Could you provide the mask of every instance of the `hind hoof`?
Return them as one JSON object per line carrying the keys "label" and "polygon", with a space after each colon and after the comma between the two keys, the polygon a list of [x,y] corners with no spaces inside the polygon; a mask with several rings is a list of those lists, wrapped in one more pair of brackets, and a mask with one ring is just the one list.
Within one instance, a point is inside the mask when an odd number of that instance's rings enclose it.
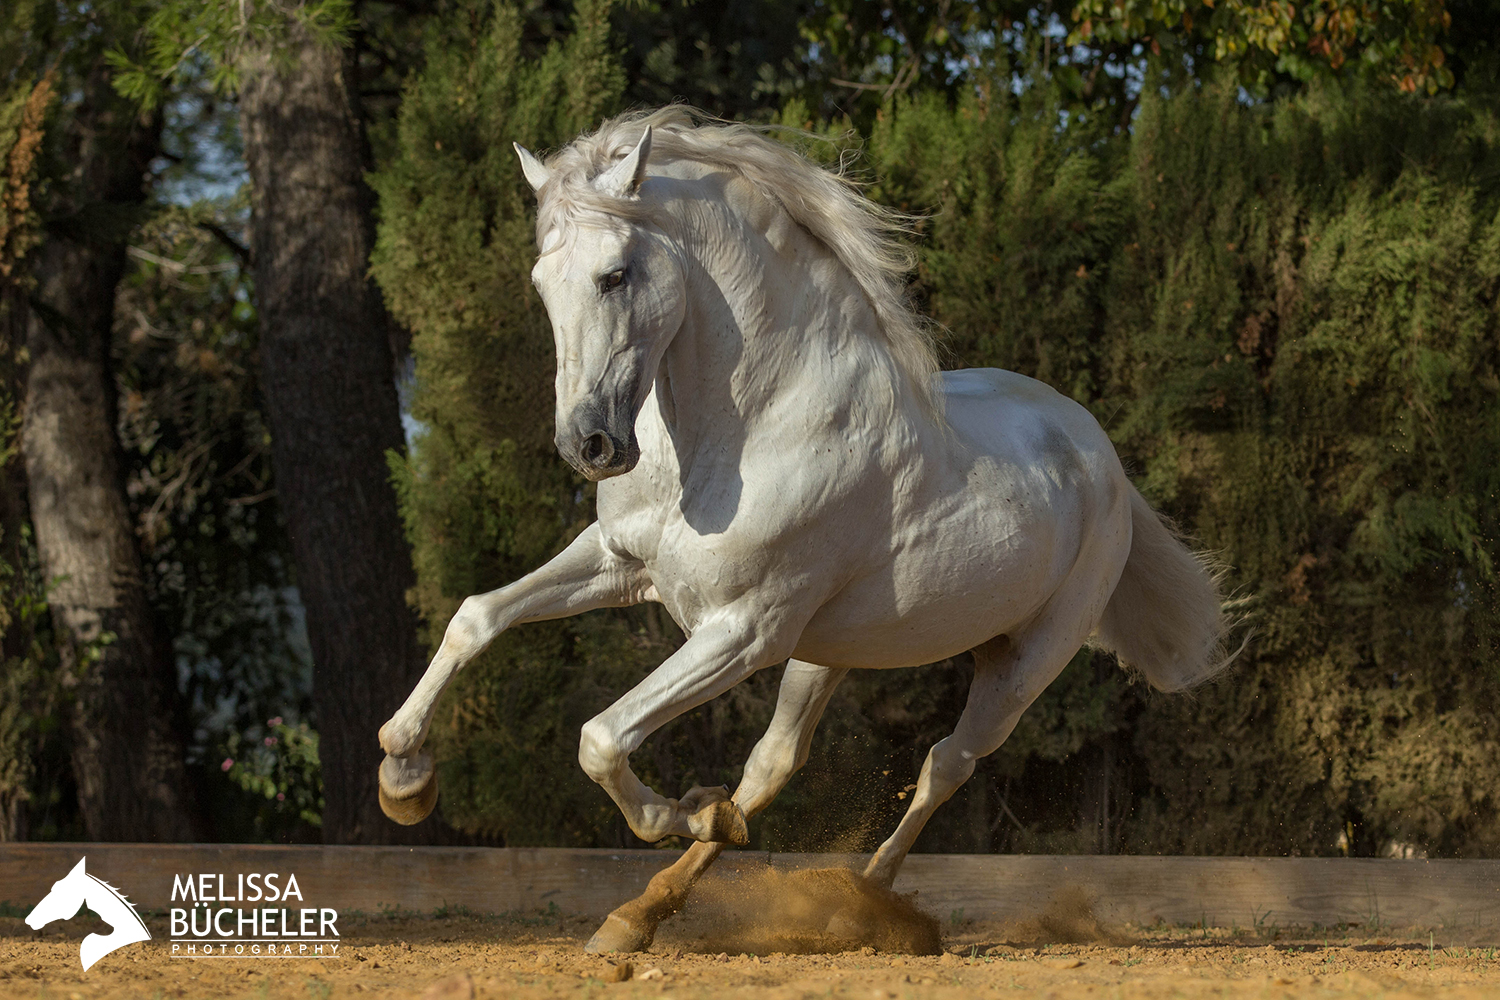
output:
{"label": "hind hoof", "polygon": [[700,809],[689,818],[689,828],[697,841],[709,843],[725,843],[743,846],[749,843],[748,829],[744,813],[736,803],[726,800],[712,803]]}
{"label": "hind hoof", "polygon": [[627,953],[641,952],[649,948],[654,937],[654,929],[644,930],[611,912],[586,945],[584,951],[591,954],[600,954],[612,952]]}
{"label": "hind hoof", "polygon": [[420,751],[412,757],[402,758],[387,756],[380,766],[378,774],[379,800],[382,810],[388,818],[402,825],[413,825],[427,818],[434,809],[438,794],[438,781],[431,753]]}

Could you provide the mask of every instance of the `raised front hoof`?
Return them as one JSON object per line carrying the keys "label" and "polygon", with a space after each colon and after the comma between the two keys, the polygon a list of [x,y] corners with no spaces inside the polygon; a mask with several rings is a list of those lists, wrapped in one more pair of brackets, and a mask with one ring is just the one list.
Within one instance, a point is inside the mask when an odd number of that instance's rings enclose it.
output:
{"label": "raised front hoof", "polygon": [[591,954],[600,954],[613,952],[624,953],[633,953],[643,951],[650,947],[654,937],[654,927],[643,929],[636,924],[612,912],[586,944],[584,950]]}
{"label": "raised front hoof", "polygon": [[743,846],[749,843],[748,827],[744,813],[736,803],[726,800],[708,805],[698,810],[689,818],[689,826],[696,840],[707,843],[723,843]]}
{"label": "raised front hoof", "polygon": [[406,758],[387,756],[379,768],[378,779],[380,807],[387,817],[401,825],[414,825],[428,817],[434,809],[438,795],[438,781],[432,756],[425,751],[419,751],[416,755]]}

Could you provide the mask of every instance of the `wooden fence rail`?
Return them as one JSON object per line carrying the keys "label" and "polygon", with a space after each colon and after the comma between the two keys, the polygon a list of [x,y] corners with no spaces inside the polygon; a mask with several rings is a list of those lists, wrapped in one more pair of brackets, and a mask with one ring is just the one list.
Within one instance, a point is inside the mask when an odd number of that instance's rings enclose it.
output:
{"label": "wooden fence rail", "polygon": [[[1228,927],[1356,924],[1370,926],[1479,929],[1500,927],[1500,861],[1192,857],[915,855],[907,859],[896,890],[917,893],[922,907],[945,919],[956,910],[971,918],[999,920],[1036,917],[1059,899],[1085,897],[1104,923],[1189,923]],[[640,892],[652,874],[678,856],[675,851],[528,849],[22,843],[0,845],[0,902],[27,911],[84,856],[87,871],[112,884],[142,908],[161,910],[186,904],[172,898],[174,883],[244,900],[240,878],[276,872],[278,890],[294,875],[302,899],[282,905],[376,912],[393,907],[425,912],[446,905],[486,912],[534,910],[554,904],[563,911],[599,916]],[[714,871],[724,879],[768,863],[785,868],[852,866],[863,863],[862,856],[726,852]]]}

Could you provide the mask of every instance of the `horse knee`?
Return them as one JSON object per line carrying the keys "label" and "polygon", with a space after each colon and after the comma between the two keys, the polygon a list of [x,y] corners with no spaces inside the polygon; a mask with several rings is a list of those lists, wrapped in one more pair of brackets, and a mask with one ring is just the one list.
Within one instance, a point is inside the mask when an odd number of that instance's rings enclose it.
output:
{"label": "horse knee", "polygon": [[579,763],[587,775],[597,783],[603,784],[618,771],[623,755],[619,746],[608,726],[597,717],[583,726],[580,734]]}
{"label": "horse knee", "polygon": [[465,598],[449,623],[444,635],[445,643],[453,646],[453,651],[461,654],[485,643],[488,620],[483,601],[476,595]]}

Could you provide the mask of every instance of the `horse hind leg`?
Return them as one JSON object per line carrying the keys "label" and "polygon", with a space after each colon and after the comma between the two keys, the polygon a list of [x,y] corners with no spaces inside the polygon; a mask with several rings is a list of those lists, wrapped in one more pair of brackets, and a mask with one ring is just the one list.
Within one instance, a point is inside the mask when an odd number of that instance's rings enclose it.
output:
{"label": "horse hind leg", "polygon": [[[751,753],[733,800],[747,818],[765,809],[807,759],[814,731],[836,686],[847,672],[791,660],[784,671],[772,722]],[[680,909],[694,885],[724,849],[724,843],[694,843],[674,864],[653,876],[643,894],[611,912],[584,948],[590,953],[643,951],[651,945],[660,922]]]}
{"label": "horse hind leg", "polygon": [[643,951],[650,947],[660,922],[680,909],[692,887],[724,849],[724,843],[694,842],[675,863],[653,876],[643,894],[611,912],[585,945],[585,953],[621,952],[628,953]]}
{"label": "horse hind leg", "polygon": [[1101,506],[1072,569],[1043,610],[1025,627],[997,636],[972,650],[976,667],[967,702],[953,733],[933,746],[924,764],[909,808],[892,836],[882,844],[866,866],[864,877],[881,888],[890,889],[902,863],[931,816],[972,774],[979,759],[993,753],[1009,737],[1024,710],[1052,683],[1097,627],[1129,556],[1132,541],[1123,491],[1113,490],[1108,512]]}
{"label": "horse hind leg", "polygon": [[1033,628],[1014,637],[1001,635],[973,650],[975,671],[966,706],[953,733],[932,747],[923,766],[910,805],[895,832],[881,845],[864,870],[864,878],[881,888],[890,889],[903,861],[933,813],[971,776],[979,759],[993,753],[1011,733],[1022,713],[1058,675],[1081,646],[1088,633],[1076,621],[1063,628]]}
{"label": "horse hind leg", "polygon": [[747,817],[754,816],[766,808],[807,761],[814,732],[836,687],[849,670],[825,667],[793,659],[788,661],[780,684],[776,709],[768,729],[752,750],[733,798]]}

